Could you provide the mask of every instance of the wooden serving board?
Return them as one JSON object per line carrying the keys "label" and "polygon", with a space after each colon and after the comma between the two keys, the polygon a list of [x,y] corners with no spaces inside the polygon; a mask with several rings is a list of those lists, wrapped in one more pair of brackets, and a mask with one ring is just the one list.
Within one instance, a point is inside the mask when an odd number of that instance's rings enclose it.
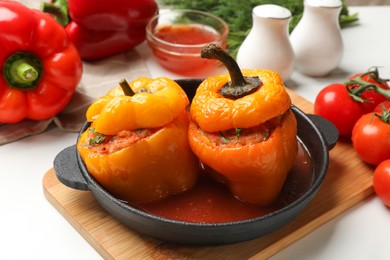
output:
{"label": "wooden serving board", "polygon": [[[57,180],[53,168],[44,175],[43,182],[44,194],[48,200],[99,253],[106,259],[232,259],[261,259],[268,258],[356,204],[362,201],[373,193],[372,184],[372,177],[373,169],[361,161],[353,149],[349,140],[339,140],[335,148],[330,151],[330,162],[327,175],[319,191],[307,208],[294,220],[286,226],[268,235],[249,241],[235,244],[216,246],[183,246],[159,241],[137,233],[125,227],[103,210],[89,191],[81,191],[72,189],[65,186]],[[295,105],[307,113],[312,113],[313,105],[293,92],[288,91]]]}

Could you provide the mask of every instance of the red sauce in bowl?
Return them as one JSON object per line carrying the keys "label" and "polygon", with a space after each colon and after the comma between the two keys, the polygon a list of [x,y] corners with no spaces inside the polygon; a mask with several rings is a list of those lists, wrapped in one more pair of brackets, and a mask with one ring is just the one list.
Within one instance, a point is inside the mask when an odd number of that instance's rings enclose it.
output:
{"label": "red sauce in bowl", "polygon": [[[158,62],[164,67],[172,71],[184,74],[188,73],[194,75],[199,70],[203,71],[215,67],[216,61],[202,58],[200,56],[200,51],[205,44],[211,42],[223,42],[220,35],[204,26],[193,24],[195,25],[166,25],[159,27],[154,34],[153,39],[148,38],[148,43],[152,50]],[[223,43],[220,47],[225,48],[227,44]]]}
{"label": "red sauce in bowl", "polygon": [[160,39],[171,43],[191,45],[209,43],[207,42],[217,41],[221,38],[215,33],[211,31],[207,30],[203,27],[194,25],[165,25],[160,27],[155,34]]}

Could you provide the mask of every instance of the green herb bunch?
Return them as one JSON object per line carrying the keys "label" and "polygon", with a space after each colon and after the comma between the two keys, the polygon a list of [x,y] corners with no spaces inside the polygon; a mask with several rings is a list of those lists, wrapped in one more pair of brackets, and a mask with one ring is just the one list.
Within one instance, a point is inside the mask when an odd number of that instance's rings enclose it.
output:
{"label": "green herb bunch", "polygon": [[[292,14],[289,30],[291,32],[302,17],[304,7],[303,0],[299,1],[295,0],[243,0],[236,1],[228,0],[198,0],[194,1],[182,0],[158,0],[159,5],[168,7],[184,9],[194,9],[209,12],[225,20],[229,26],[228,51],[235,58],[238,50],[238,49],[252,27],[252,10],[255,6],[265,4],[273,4],[282,6],[290,10]],[[348,8],[345,3],[343,0],[343,7],[339,18],[340,26],[343,27],[358,20],[358,15],[354,14],[350,15]]]}

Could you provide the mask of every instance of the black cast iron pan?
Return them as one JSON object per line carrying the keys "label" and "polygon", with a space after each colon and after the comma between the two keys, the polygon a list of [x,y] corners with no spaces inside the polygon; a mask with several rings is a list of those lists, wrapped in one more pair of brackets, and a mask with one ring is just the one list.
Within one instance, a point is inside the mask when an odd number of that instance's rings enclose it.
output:
{"label": "black cast iron pan", "polygon": [[[101,187],[88,172],[75,146],[70,146],[59,153],[54,160],[54,168],[57,178],[65,185],[75,189],[91,191],[98,203],[110,214],[126,226],[137,232],[162,240],[181,244],[204,245],[210,245],[234,243],[250,240],[277,230],[290,222],[304,209],[316,194],[327,172],[329,160],[328,151],[333,148],[338,139],[338,132],[334,125],[325,119],[314,115],[308,115],[293,105],[291,108],[297,118],[298,128],[298,137],[306,147],[313,160],[313,181],[307,191],[293,202],[282,208],[260,217],[240,221],[219,223],[196,223],[172,220],[153,215],[137,209],[114,197]],[[201,79],[176,80],[186,92],[190,100],[194,95],[197,87],[200,83]],[[81,131],[82,133],[88,126],[87,122]]]}

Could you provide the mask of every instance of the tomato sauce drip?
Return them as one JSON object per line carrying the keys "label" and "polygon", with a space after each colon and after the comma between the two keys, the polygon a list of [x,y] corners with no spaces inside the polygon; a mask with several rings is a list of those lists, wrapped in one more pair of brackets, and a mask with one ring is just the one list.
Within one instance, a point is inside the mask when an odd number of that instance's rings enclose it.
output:
{"label": "tomato sauce drip", "polygon": [[151,214],[169,219],[188,222],[207,223],[220,223],[245,220],[263,216],[269,213],[279,209],[291,203],[301,196],[308,190],[312,183],[313,179],[313,166],[311,158],[303,146],[299,141],[298,150],[298,154],[293,168],[289,174],[282,191],[278,199],[273,205],[266,207],[256,205],[242,202],[233,196],[225,185],[210,177],[210,169],[205,168],[196,186],[192,189],[183,193],[169,197],[160,201],[147,204],[137,205],[135,207],[143,211]]}

